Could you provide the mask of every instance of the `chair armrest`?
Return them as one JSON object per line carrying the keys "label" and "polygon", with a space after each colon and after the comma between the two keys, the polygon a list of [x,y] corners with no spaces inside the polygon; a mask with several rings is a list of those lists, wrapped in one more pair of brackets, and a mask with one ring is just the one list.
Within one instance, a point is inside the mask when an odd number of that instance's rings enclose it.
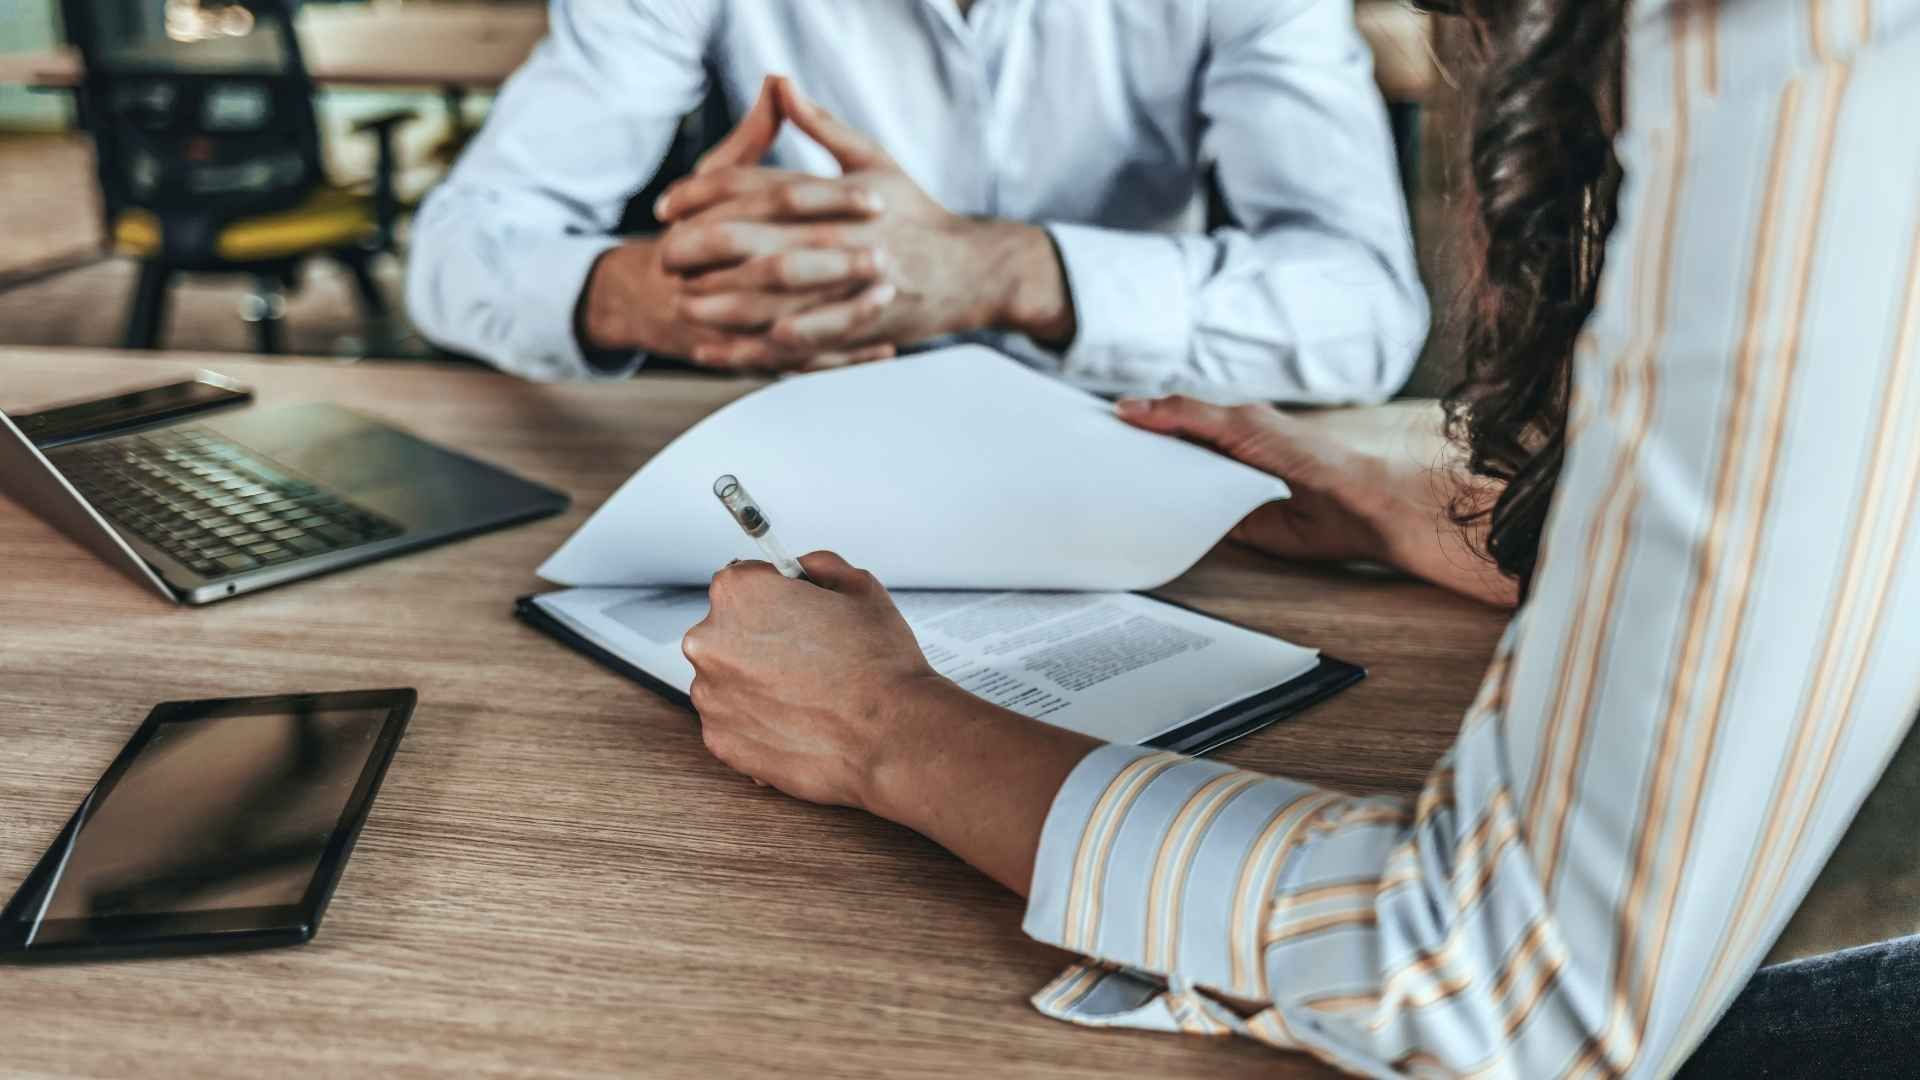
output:
{"label": "chair armrest", "polygon": [[397,109],[355,121],[350,129],[353,134],[385,133],[402,124],[418,119],[419,115],[417,111],[410,109]]}

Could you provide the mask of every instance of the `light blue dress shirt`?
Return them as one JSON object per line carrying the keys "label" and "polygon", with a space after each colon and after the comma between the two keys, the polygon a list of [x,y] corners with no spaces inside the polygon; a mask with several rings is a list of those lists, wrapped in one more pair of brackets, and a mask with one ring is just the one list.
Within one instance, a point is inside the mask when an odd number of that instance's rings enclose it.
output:
{"label": "light blue dress shirt", "polygon": [[[1005,334],[988,342],[1090,389],[1326,403],[1384,399],[1403,383],[1423,343],[1428,317],[1384,110],[1349,0],[981,0],[963,17],[955,0],[553,0],[550,35],[504,89],[486,126],[449,178],[426,202],[416,220],[407,300],[415,322],[429,338],[536,380],[596,376],[575,338],[574,311],[588,274],[628,201],[656,172],[681,120],[717,82],[737,116],[750,105],[765,74],[785,73],[829,109],[878,139],[931,195],[952,211],[1045,224],[1058,244],[1078,314],[1078,337],[1063,354]],[[838,170],[823,149],[790,129],[772,149],[771,165],[830,175]],[[1201,233],[1205,163],[1211,163],[1239,227]]]}

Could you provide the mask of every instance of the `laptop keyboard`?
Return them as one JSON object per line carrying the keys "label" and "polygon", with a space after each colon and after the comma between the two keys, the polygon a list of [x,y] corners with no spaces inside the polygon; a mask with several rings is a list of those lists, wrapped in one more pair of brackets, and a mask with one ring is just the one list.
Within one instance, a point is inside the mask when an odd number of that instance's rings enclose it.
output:
{"label": "laptop keyboard", "polygon": [[204,428],[185,427],[119,439],[105,445],[72,447],[50,455],[70,482],[100,513],[199,574],[216,577],[270,566],[395,536],[403,531],[397,523],[342,500],[284,472],[269,459]]}

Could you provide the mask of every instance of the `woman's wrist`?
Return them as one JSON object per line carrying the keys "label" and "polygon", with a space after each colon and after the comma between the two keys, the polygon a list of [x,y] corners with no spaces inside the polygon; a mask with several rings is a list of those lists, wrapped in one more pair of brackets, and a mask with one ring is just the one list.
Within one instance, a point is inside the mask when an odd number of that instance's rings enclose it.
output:
{"label": "woman's wrist", "polygon": [[1463,501],[1471,481],[1463,471],[1448,461],[1424,466],[1404,465],[1386,470],[1397,474],[1382,486],[1382,495],[1373,501],[1369,512],[1377,523],[1383,551],[1380,561],[1403,572],[1495,606],[1510,607],[1518,601],[1515,583],[1503,575],[1483,554],[1484,526],[1460,526],[1455,517],[1457,510],[1474,505],[1473,500]]}
{"label": "woman's wrist", "polygon": [[859,804],[863,809],[925,835],[1016,892],[1027,893],[1041,832],[1055,797],[1074,768],[1100,741],[1014,713],[972,696],[948,680],[932,675],[892,687],[879,701],[888,712],[882,745],[874,746],[862,780]]}
{"label": "woman's wrist", "polygon": [[1356,525],[1353,538],[1359,559],[1397,567],[1402,544],[1396,533],[1406,528],[1407,517],[1404,493],[1399,487],[1406,481],[1385,457],[1361,451],[1347,451],[1335,471],[1339,490],[1327,493],[1341,504]]}
{"label": "woman's wrist", "polygon": [[[876,737],[859,769],[858,804],[864,811],[913,827],[907,819],[915,810],[913,794],[920,782],[918,776],[941,728],[956,722],[956,703],[949,693],[959,689],[943,677],[930,673],[887,684],[866,694],[859,708],[868,715]],[[985,704],[962,693],[976,704]]]}
{"label": "woman's wrist", "polygon": [[1333,503],[1345,525],[1346,557],[1376,562],[1487,602],[1509,606],[1514,600],[1513,582],[1501,576],[1481,554],[1481,534],[1456,524],[1455,510],[1485,505],[1498,490],[1474,484],[1456,444],[1447,435],[1444,413],[1435,401],[1406,401],[1371,408],[1332,410],[1301,415],[1295,419],[1322,437],[1321,469],[1314,472],[1314,495]]}

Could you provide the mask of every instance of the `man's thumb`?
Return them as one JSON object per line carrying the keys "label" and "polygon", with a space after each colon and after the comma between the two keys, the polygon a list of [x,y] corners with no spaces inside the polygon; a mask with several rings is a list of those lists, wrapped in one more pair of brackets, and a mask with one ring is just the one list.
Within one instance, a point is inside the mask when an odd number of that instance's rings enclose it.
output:
{"label": "man's thumb", "polygon": [[703,156],[692,171],[696,176],[720,169],[758,164],[769,153],[784,120],[780,87],[785,81],[781,76],[768,76],[754,105],[732,130]]}

